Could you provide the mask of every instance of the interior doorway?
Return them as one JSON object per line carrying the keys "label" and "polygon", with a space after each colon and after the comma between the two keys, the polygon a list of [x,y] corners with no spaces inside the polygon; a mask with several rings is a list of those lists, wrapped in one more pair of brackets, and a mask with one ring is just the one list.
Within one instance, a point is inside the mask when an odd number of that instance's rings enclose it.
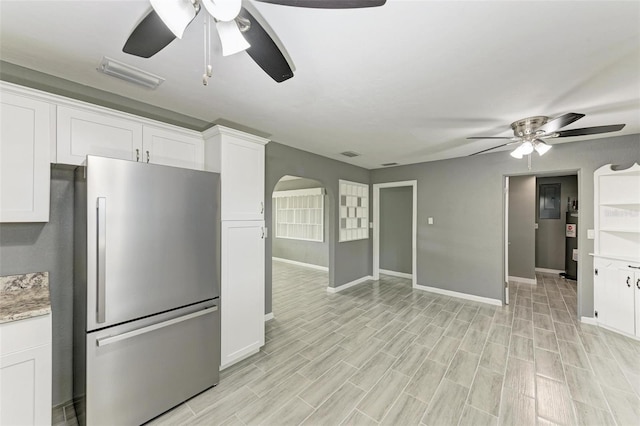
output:
{"label": "interior doorway", "polygon": [[579,171],[559,171],[542,174],[504,176],[504,302],[509,305],[511,297],[511,285],[542,285],[541,280],[557,283],[568,310],[579,317],[580,313],[580,279],[577,266],[577,252],[579,243],[584,248],[584,243],[579,241],[576,229],[580,214],[578,207],[579,193]]}
{"label": "interior doorway", "polygon": [[[381,272],[411,279],[412,287],[416,287],[417,281],[417,262],[416,258],[417,234],[417,180],[382,183],[373,185],[373,279],[379,280]],[[392,229],[387,234],[408,235],[410,239],[410,249],[403,249],[396,253],[387,253],[381,252],[381,245],[384,249],[384,243],[381,239],[386,236],[381,230],[383,221],[388,225],[396,225],[397,229]],[[395,194],[397,203],[393,206],[396,212],[400,212],[402,217],[394,218],[394,213],[390,209],[390,215],[384,215],[381,206],[382,202],[381,191],[388,189],[401,189],[404,188],[409,189],[409,194],[404,194],[399,191]],[[400,272],[389,269],[381,268],[381,261],[383,266],[387,260],[387,268],[402,269]],[[390,244],[405,244],[402,242],[396,242],[390,241]],[[401,202],[405,200],[411,202]]]}
{"label": "interior doorway", "polygon": [[278,307],[286,305],[285,298],[292,298],[298,290],[308,292],[309,288],[301,284],[317,284],[318,289],[325,291],[328,286],[330,266],[329,253],[330,219],[329,199],[325,186],[319,181],[299,176],[282,176],[275,186],[272,195],[271,243],[272,247],[272,317],[278,315]]}

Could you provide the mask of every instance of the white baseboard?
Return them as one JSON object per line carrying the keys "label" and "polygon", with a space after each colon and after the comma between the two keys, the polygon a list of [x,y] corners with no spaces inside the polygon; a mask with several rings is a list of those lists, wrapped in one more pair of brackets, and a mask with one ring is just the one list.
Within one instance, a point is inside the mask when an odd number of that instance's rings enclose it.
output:
{"label": "white baseboard", "polygon": [[545,273],[556,274],[557,275],[561,273],[565,273],[565,271],[564,270],[560,270],[544,268],[540,268],[536,267],[535,270],[537,272]]}
{"label": "white baseboard", "polygon": [[274,315],[272,311],[271,313],[265,314],[264,319],[265,323],[266,322],[270,320],[274,319]]}
{"label": "white baseboard", "polygon": [[597,320],[595,318],[591,317],[586,317],[582,316],[580,319],[580,322],[591,325],[598,326]]}
{"label": "white baseboard", "polygon": [[502,306],[502,302],[501,300],[483,297],[470,294],[464,293],[443,289],[427,286],[417,284],[413,288],[420,290],[426,291],[439,294],[458,298],[480,302],[489,304],[497,306]]}
{"label": "white baseboard", "polygon": [[[238,355],[236,359],[231,360],[226,363],[221,363],[220,367],[220,371],[221,371],[245,359],[250,357],[255,354],[259,352],[260,348],[261,347],[256,347],[258,348],[253,348],[249,349],[245,352],[240,355]],[[264,342],[262,342],[262,345],[264,345]]]}
{"label": "white baseboard", "polygon": [[374,280],[372,276],[365,276],[348,283],[346,283],[337,287],[327,287],[327,292],[330,293],[336,293],[347,289],[354,286],[370,280]]}
{"label": "white baseboard", "polygon": [[597,326],[603,329],[605,329],[612,332],[632,339],[640,341],[640,336],[636,336],[635,334],[630,334],[610,327],[603,324],[597,324]]}
{"label": "white baseboard", "polygon": [[383,269],[379,269],[379,272],[386,275],[397,277],[401,278],[412,279],[413,275],[408,273],[399,272]]}
{"label": "white baseboard", "polygon": [[272,257],[272,260],[295,265],[309,268],[323,271],[328,272],[328,267],[312,264],[297,261],[281,258],[276,257]]}
{"label": "white baseboard", "polygon": [[513,281],[521,283],[529,284],[533,285],[537,285],[537,280],[536,278],[530,279],[532,278],[527,278],[512,276],[510,276],[508,277],[509,281]]}

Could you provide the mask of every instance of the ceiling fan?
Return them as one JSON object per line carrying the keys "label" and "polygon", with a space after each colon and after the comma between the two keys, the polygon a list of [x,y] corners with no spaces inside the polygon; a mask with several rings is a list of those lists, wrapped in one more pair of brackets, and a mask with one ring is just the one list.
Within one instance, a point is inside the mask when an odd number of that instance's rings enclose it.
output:
{"label": "ceiling fan", "polygon": [[[153,8],[142,20],[130,35],[123,48],[124,52],[144,58],[148,58],[156,54],[176,38],[181,38],[186,29],[203,7],[207,13],[205,17],[205,74],[202,82],[207,85],[207,78],[211,76],[208,40],[211,32],[211,19],[215,22],[216,29],[221,40],[223,57],[245,50],[254,61],[276,82],[281,82],[293,77],[293,71],[283,52],[274,39],[265,28],[255,17],[258,13],[251,14],[243,4],[243,0],[149,0]],[[287,6],[326,9],[343,9],[377,7],[385,4],[387,0],[255,0],[261,2]]]}
{"label": "ceiling fan", "polygon": [[535,150],[541,156],[553,146],[547,143],[548,139],[599,134],[618,131],[624,128],[625,124],[619,124],[567,130],[559,130],[562,128],[584,117],[586,114],[574,113],[568,113],[552,119],[546,116],[536,116],[523,119],[511,123],[511,127],[514,133],[514,137],[492,137],[488,136],[472,137],[466,139],[489,139],[508,140],[512,141],[497,146],[476,152],[469,155],[475,155],[496,149],[506,146],[518,144],[517,148],[510,154],[515,158],[521,159],[524,155],[529,155]]}

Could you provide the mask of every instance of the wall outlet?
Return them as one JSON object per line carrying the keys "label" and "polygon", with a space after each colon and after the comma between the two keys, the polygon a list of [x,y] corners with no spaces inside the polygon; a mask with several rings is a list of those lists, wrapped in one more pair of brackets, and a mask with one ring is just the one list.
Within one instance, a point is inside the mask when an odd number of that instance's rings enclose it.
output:
{"label": "wall outlet", "polygon": [[434,221],[433,222],[433,217],[428,217],[428,223],[429,225],[433,225]]}
{"label": "wall outlet", "polygon": [[539,224],[537,223],[534,224],[534,229],[539,229]]}
{"label": "wall outlet", "polygon": [[595,239],[595,233],[594,229],[588,229],[587,232],[587,238],[592,240]]}

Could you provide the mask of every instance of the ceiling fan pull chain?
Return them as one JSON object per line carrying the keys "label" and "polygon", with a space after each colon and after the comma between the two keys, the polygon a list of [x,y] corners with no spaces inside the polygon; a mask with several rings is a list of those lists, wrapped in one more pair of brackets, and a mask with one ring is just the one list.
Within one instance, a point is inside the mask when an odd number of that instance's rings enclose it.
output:
{"label": "ceiling fan pull chain", "polygon": [[210,39],[211,31],[211,26],[210,17],[207,13],[204,18],[204,53],[203,51],[204,60],[203,85],[208,85],[208,79],[212,76],[212,72],[210,48],[211,38]]}

